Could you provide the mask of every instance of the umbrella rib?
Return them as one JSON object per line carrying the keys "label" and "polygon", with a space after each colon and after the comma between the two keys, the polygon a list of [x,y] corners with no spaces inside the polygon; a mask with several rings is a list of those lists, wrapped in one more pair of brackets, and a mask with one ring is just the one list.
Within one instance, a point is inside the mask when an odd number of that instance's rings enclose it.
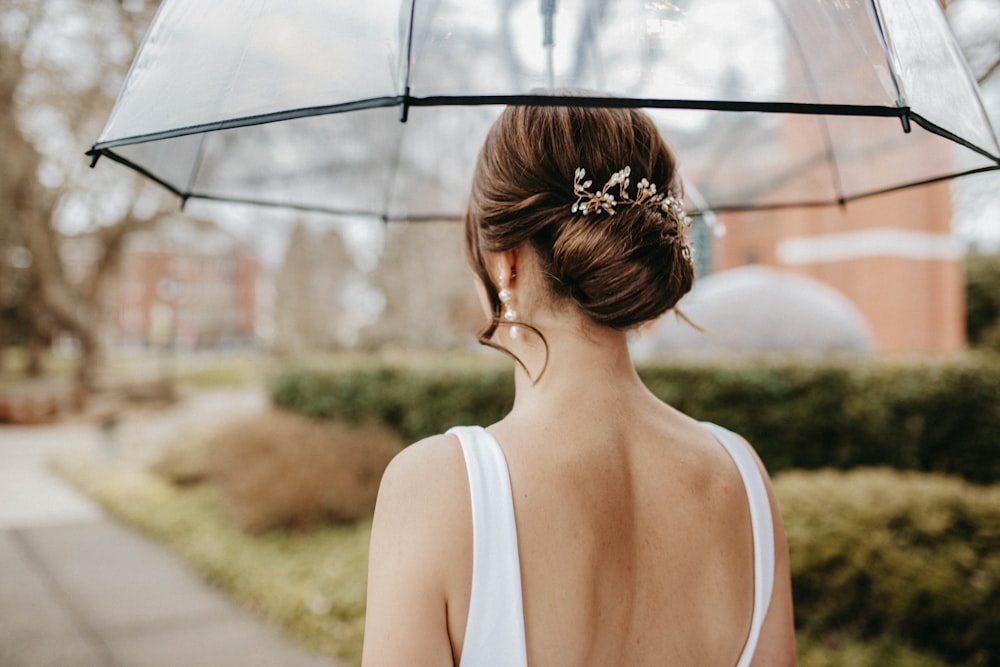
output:
{"label": "umbrella rib", "polygon": [[361,209],[343,209],[316,205],[258,199],[244,197],[204,194],[193,191],[183,192],[177,187],[153,174],[130,160],[110,150],[103,150],[99,153],[110,159],[131,169],[163,187],[181,199],[182,204],[191,198],[206,201],[225,202],[275,208],[290,209],[311,212],[325,213],[345,216],[377,218],[385,222],[393,222],[412,221],[416,222],[439,221],[458,221],[462,217],[454,214],[429,214],[410,216],[392,216]]}
{"label": "umbrella rib", "polygon": [[408,96],[410,80],[413,39],[415,16],[415,10],[416,0],[411,0],[410,5],[410,11],[409,22],[407,32],[406,54],[404,64],[403,89]]}
{"label": "umbrella rib", "polygon": [[442,221],[453,222],[462,220],[462,216],[455,214],[428,214],[397,216],[375,212],[363,209],[347,209],[317,205],[256,199],[245,197],[191,193],[188,198],[206,201],[233,203],[264,207],[296,210],[351,217],[359,217],[374,218],[386,223],[391,222],[427,222]]}
{"label": "umbrella rib", "polygon": [[[183,200],[196,199],[207,201],[226,202],[331,214],[335,215],[374,218],[386,222],[399,222],[460,221],[462,216],[455,214],[430,214],[395,216],[358,209],[341,209],[316,205],[264,200],[242,197],[203,194],[196,192],[183,193],[175,186],[151,173],[147,170],[109,149],[103,149],[98,153],[133,170],[163,187]],[[1000,170],[1000,160],[997,160],[997,165],[973,169],[859,194],[849,197],[846,202],[917,186],[945,181],[953,178]],[[753,210],[774,210],[828,206],[828,201],[803,201],[770,205],[748,204],[723,205],[712,207],[712,212],[731,212]],[[691,212],[691,215],[703,214],[703,210],[697,209]],[[915,120],[923,126],[925,120],[915,116]]]}
{"label": "umbrella rib", "polygon": [[181,199],[182,204],[191,195],[183,192],[177,187],[157,176],[148,170],[109,149],[102,149],[98,150],[92,149],[86,153],[94,158],[91,164],[92,169],[96,161],[97,157],[103,155],[114,161],[127,167],[144,177],[160,185]]}
{"label": "umbrella rib", "polygon": [[[891,81],[896,92],[897,102],[898,106],[905,106],[904,101],[903,89],[897,77],[895,63],[896,61],[889,46],[888,40],[883,23],[878,0],[871,0],[870,5],[873,14],[876,31],[888,68]],[[908,132],[909,128],[906,115],[902,118],[904,130]]]}
{"label": "umbrella rib", "polygon": [[388,188],[386,186],[382,210],[385,212],[380,216],[385,223],[389,220],[388,216],[389,208],[396,185],[398,179],[399,169],[402,157],[404,137],[404,130],[400,129],[399,136],[388,169]]}
{"label": "umbrella rib", "polygon": [[[838,202],[843,203],[845,199],[843,184],[839,172],[832,138],[829,126],[824,116],[820,115],[816,117],[825,146],[824,159],[829,161],[832,184]],[[811,91],[814,99],[819,99],[819,92],[806,53],[796,33],[791,28],[789,18],[778,2],[773,2],[774,7],[781,17],[801,62],[807,85]]]}
{"label": "umbrella rib", "polygon": [[192,167],[185,190],[185,194],[181,194],[182,200],[182,208],[184,202],[193,188],[202,164],[204,153],[205,142],[208,136],[208,133],[202,133],[199,137],[198,145]]}
{"label": "umbrella rib", "polygon": [[330,114],[396,106],[401,104],[404,96],[386,96],[352,101],[344,103],[289,109],[271,113],[246,116],[203,123],[116,139],[98,142],[85,154],[90,155],[121,146],[164,140],[200,133],[205,133]]}
{"label": "umbrella rib", "polygon": [[400,97],[400,122],[406,122],[408,115],[408,102],[410,98],[410,84],[411,66],[416,0],[411,0],[410,5],[410,13],[407,31],[405,54],[402,95]]}
{"label": "umbrella rib", "polygon": [[[752,198],[764,192],[775,190],[785,183],[795,178],[798,173],[809,169],[824,158],[818,154],[812,156],[804,161],[790,165],[783,171],[776,174],[768,181],[748,187],[736,192],[736,196],[731,198],[738,201]],[[963,145],[983,155],[993,161],[997,161],[1000,168],[1000,162],[988,154],[962,139],[914,114],[913,121],[933,134],[937,134],[943,138]],[[908,183],[899,187],[908,187],[933,182],[950,176],[933,177],[919,183]],[[885,146],[877,144],[873,144],[861,155],[867,158],[867,154],[881,150]],[[965,175],[982,171],[992,171],[995,167],[977,168],[974,172],[966,172],[958,175]],[[859,194],[837,201],[840,203],[857,198]],[[899,189],[895,186],[889,189]],[[889,190],[878,190],[884,192]]]}
{"label": "umbrella rib", "polygon": [[[1000,163],[996,166],[990,166],[956,172],[917,181],[911,181],[901,184],[864,192],[847,197],[842,203],[851,202],[871,197],[921,186],[947,181],[953,179],[982,173],[993,172],[1000,170]],[[768,204],[737,204],[712,206],[711,211],[716,213],[750,211],[756,211],[779,210],[801,208],[816,208],[830,206],[830,202],[826,200]],[[689,213],[693,216],[703,212],[696,210]]]}
{"label": "umbrella rib", "polygon": [[943,137],[967,148],[997,163],[1000,168],[1000,155],[995,155],[946,129],[928,120],[922,116],[916,113],[910,113],[909,117],[915,122],[923,128],[928,131]]}

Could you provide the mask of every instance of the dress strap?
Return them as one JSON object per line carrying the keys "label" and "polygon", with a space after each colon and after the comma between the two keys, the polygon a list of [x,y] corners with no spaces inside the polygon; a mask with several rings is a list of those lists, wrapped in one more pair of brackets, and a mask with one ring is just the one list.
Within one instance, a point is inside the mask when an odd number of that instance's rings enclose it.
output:
{"label": "dress strap", "polygon": [[472,509],[473,537],[473,570],[469,610],[461,659],[461,667],[476,667],[499,664],[526,667],[527,661],[517,535],[509,473],[503,452],[499,444],[489,432],[479,426],[459,426],[446,431],[458,437],[461,444],[468,474]]}
{"label": "dress strap", "polygon": [[773,525],[769,499],[762,475],[755,459],[745,444],[733,433],[715,424],[702,422],[726,449],[736,464],[743,481],[749,504],[754,550],[754,605],[750,631],[737,667],[745,667],[750,664],[770,602],[774,576],[774,548]]}

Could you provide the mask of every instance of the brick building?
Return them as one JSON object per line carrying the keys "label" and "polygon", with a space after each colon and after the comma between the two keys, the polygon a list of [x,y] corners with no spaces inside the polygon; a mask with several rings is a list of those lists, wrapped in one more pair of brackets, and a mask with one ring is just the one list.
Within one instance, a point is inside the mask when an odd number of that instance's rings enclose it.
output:
{"label": "brick building", "polygon": [[[151,229],[134,232],[126,239],[117,275],[109,281],[104,296],[104,333],[109,344],[155,346],[175,345],[187,349],[227,347],[250,344],[255,341],[259,306],[258,292],[262,274],[260,262],[255,251],[211,223],[173,215],[160,221]],[[69,275],[83,278],[95,256],[94,240],[85,238],[70,239],[63,251]]]}
{"label": "brick building", "polygon": [[[720,215],[728,233],[713,240],[711,265],[714,271],[752,264],[770,266],[819,280],[842,293],[859,309],[872,336],[876,352],[887,354],[954,353],[965,347],[963,251],[951,232],[951,193],[947,182],[857,200],[840,206]],[[782,161],[782,149],[825,145],[824,125],[807,116],[782,119],[780,138],[769,155],[756,152],[746,156],[754,164],[732,165],[723,159],[719,169],[757,167],[782,176],[774,181],[774,193],[801,187],[821,191],[837,180],[850,181],[852,191],[877,191],[894,185],[910,164],[946,164],[952,159],[946,143],[913,141],[919,130],[908,136],[900,132],[888,146],[877,130],[885,123],[898,123],[896,119],[837,118],[838,127],[850,127],[850,132],[839,134],[847,143],[828,149],[856,167],[837,175],[824,169],[827,156],[793,170],[777,170],[768,160]],[[851,87],[880,74],[860,49],[853,58],[829,63],[829,70],[809,72],[788,65],[786,86],[820,102],[837,89]],[[810,10],[805,4],[790,3],[787,9],[790,23],[809,20]],[[811,88],[815,80],[822,81],[822,91]]]}
{"label": "brick building", "polygon": [[964,320],[965,314],[962,248],[950,231],[951,205],[949,185],[937,184],[859,200],[842,207],[722,214],[726,235],[714,238],[711,251],[713,272],[750,264],[770,266],[817,279],[838,290],[857,306],[873,336],[876,351],[884,354],[955,353],[965,346]]}

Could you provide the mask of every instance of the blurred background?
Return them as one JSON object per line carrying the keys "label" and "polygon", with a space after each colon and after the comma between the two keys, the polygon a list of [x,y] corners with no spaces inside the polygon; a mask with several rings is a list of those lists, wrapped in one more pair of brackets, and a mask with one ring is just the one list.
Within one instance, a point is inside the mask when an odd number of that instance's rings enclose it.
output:
{"label": "blurred background", "polygon": [[[116,359],[133,359],[137,376],[176,370],[174,365],[221,353],[249,352],[284,355],[387,347],[444,349],[469,348],[482,319],[464,260],[459,224],[376,224],[369,221],[191,202],[182,213],[170,195],[119,168],[88,169],[82,153],[99,133],[132,56],[157,4],[138,0],[97,2],[6,0],[1,10],[4,169],[0,178],[4,210],[0,234],[0,367],[38,377],[71,369],[83,387],[98,387]],[[860,201],[841,208],[724,214],[699,221],[698,260],[703,286],[688,299],[687,309],[717,335],[704,336],[673,321],[651,327],[637,339],[637,351],[846,349],[881,355],[954,354],[988,339],[988,312],[966,285],[978,285],[1000,246],[1000,192],[991,173]],[[992,0],[956,0],[947,4],[948,16],[973,68],[996,124],[1000,106],[1000,77],[997,73],[1000,9]],[[748,303],[740,294],[770,294]]]}
{"label": "blurred background", "polygon": [[[237,598],[265,612],[305,643],[349,663],[358,661],[363,614],[365,533],[381,470],[403,444],[459,421],[498,418],[510,403],[509,361],[474,342],[484,320],[464,255],[461,224],[449,222],[392,223],[192,201],[181,211],[173,195],[119,167],[89,168],[84,153],[98,136],[157,3],[143,0],[1,0],[0,9],[0,452],[25,434],[15,426],[72,423],[92,429],[55,464],[63,478],[180,554]],[[741,430],[757,443],[777,482],[783,506],[797,507],[789,517],[803,664],[997,665],[1000,630],[997,550],[1000,315],[1000,186],[994,172],[864,199],[842,207],[705,215],[695,222],[699,282],[681,308],[705,333],[670,315],[634,334],[633,348],[653,390],[683,409]],[[1000,1],[952,0],[941,3],[978,80],[994,126],[1000,126]],[[864,469],[852,478],[802,471],[830,468]],[[207,525],[221,546],[213,550],[197,540]],[[234,552],[252,554],[246,563],[226,559]],[[188,528],[165,522],[172,511]]]}

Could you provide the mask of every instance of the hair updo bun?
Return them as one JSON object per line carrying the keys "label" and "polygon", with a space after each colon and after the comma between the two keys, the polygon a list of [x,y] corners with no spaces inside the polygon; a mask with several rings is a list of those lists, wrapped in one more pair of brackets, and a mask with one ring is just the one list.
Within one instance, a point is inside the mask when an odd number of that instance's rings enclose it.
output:
{"label": "hair updo bun", "polygon": [[553,239],[549,272],[554,293],[571,298],[594,322],[619,329],[627,329],[656,318],[671,308],[692,287],[693,273],[688,251],[675,229],[679,221],[672,220],[657,208],[635,206],[618,212],[613,216],[603,215],[572,218],[559,226]]}
{"label": "hair updo bun", "polygon": [[[692,287],[694,272],[685,238],[686,222],[675,199],[658,206],[656,200],[639,203],[642,184],[632,183],[626,188],[611,179],[628,166],[635,181],[645,179],[663,196],[681,197],[675,157],[648,115],[637,109],[551,106],[513,106],[506,108],[489,133],[478,160],[466,220],[466,245],[473,265],[487,289],[495,314],[494,323],[482,336],[489,337],[496,328],[501,306],[484,260],[484,252],[502,252],[528,242],[537,253],[553,296],[571,301],[594,322],[618,329],[627,329],[656,318],[674,306]],[[586,170],[587,185],[608,183],[604,190],[619,198],[619,205],[610,210],[576,211],[574,181],[580,167]],[[589,189],[600,196],[600,185]]]}

